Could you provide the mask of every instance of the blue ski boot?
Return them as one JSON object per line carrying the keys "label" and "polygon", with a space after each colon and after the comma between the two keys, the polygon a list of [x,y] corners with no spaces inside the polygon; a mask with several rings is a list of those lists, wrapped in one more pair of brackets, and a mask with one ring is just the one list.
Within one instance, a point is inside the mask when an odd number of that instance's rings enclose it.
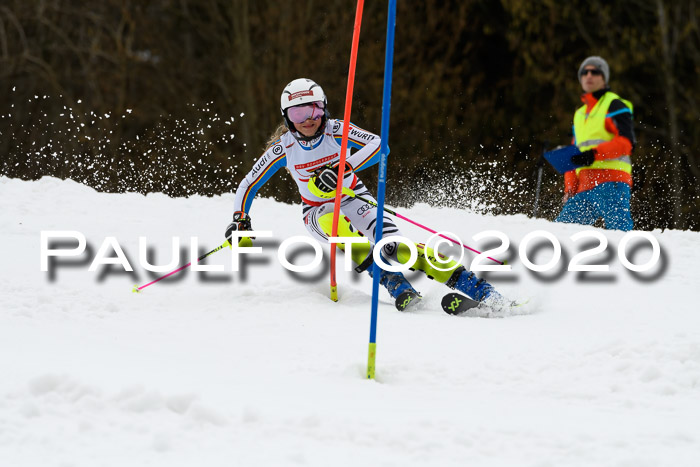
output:
{"label": "blue ski boot", "polygon": [[506,312],[510,310],[514,304],[497,292],[493,286],[484,279],[479,279],[473,272],[466,270],[465,266],[459,266],[445,284],[449,287],[465,294],[491,310],[497,312]]}
{"label": "blue ski boot", "polygon": [[[393,272],[381,270],[379,283],[384,286],[395,301],[396,308],[400,311],[404,311],[415,304],[419,302],[422,297],[411,285],[401,272]],[[373,267],[369,267],[367,270],[372,277],[372,271]]]}

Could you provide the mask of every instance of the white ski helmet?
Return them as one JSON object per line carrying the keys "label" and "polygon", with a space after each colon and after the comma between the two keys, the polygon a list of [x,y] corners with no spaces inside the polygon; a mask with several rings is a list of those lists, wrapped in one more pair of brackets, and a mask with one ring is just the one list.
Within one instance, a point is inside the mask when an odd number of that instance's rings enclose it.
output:
{"label": "white ski helmet", "polygon": [[312,80],[305,78],[300,78],[292,81],[286,85],[281,95],[280,100],[281,105],[280,109],[286,125],[290,129],[294,129],[292,122],[287,118],[286,110],[290,107],[303,104],[320,101],[324,103],[324,114],[319,131],[322,132],[329,115],[326,96],[321,86]]}

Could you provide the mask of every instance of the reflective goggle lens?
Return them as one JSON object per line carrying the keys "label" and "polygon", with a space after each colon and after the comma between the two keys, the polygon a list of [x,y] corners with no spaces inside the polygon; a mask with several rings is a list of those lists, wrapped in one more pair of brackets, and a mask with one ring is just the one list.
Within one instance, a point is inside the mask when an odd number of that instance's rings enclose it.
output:
{"label": "reflective goggle lens", "polygon": [[302,123],[309,119],[318,120],[324,115],[325,104],[321,101],[311,103],[295,106],[287,109],[287,115],[290,121],[294,123]]}

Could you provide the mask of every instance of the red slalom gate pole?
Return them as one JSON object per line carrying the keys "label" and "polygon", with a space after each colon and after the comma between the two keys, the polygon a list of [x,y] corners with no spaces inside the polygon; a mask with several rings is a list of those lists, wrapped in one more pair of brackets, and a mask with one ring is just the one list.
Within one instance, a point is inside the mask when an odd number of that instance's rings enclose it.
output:
{"label": "red slalom gate pole", "polygon": [[[351,52],[346,97],[344,115],[344,125],[341,142],[341,148],[339,165],[338,170],[338,183],[336,191],[332,229],[332,237],[337,237],[338,225],[343,183],[348,142],[350,121],[357,55],[358,50],[364,0],[358,0],[355,19]],[[336,251],[335,244],[331,244],[330,261],[330,298],[334,301],[338,300],[336,276]]]}

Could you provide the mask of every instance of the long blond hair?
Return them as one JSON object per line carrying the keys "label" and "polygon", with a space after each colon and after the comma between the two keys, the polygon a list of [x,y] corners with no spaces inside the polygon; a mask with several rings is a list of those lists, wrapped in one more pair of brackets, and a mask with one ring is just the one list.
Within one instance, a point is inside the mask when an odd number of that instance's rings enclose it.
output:
{"label": "long blond hair", "polygon": [[282,135],[288,131],[288,129],[285,124],[280,124],[271,135],[266,143],[264,150],[265,151],[271,147],[273,143],[277,141]]}

